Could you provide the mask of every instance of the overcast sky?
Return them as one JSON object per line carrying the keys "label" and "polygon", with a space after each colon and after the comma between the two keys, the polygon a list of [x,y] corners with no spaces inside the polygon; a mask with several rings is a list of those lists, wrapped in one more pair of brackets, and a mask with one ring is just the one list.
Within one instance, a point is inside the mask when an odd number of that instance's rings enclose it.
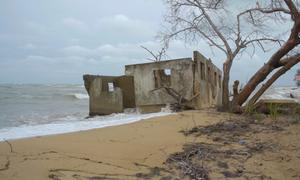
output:
{"label": "overcast sky", "polygon": [[[164,4],[159,0],[116,0],[112,1],[102,0],[13,0],[0,0],[0,83],[83,83],[82,74],[123,75],[125,64],[148,62],[149,55],[139,46],[143,45],[153,50],[159,49],[159,44],[154,37],[162,26],[165,9]],[[231,80],[240,79],[243,83],[250,78],[252,73],[256,71],[270,55],[258,52],[252,57],[246,56],[237,60],[233,67]],[[213,61],[220,69],[224,56],[218,52],[212,53],[204,42],[193,47],[187,46],[179,40],[173,42],[168,53],[170,58],[192,57],[192,50],[198,50]],[[294,85],[293,78],[298,65],[276,83],[283,85]]]}

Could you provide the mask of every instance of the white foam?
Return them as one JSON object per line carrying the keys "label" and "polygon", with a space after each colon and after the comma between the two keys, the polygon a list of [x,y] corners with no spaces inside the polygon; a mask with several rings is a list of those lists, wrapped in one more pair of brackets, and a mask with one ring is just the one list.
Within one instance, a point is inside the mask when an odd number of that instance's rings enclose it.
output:
{"label": "white foam", "polygon": [[76,93],[75,92],[74,97],[81,100],[82,99],[89,99],[89,95],[87,94]]}
{"label": "white foam", "polygon": [[292,100],[296,102],[300,103],[300,88],[294,87],[273,87],[271,88],[265,92],[261,98],[262,99],[270,99],[287,100]]}
{"label": "white foam", "polygon": [[31,126],[27,126],[15,127],[0,129],[0,141],[17,139],[49,135],[68,133],[73,132],[93,129],[119,125],[132,123],[138,121],[155,117],[170,115],[172,113],[160,112],[159,113],[143,114],[127,114],[123,113],[119,114],[114,114],[107,116],[98,117],[72,122],[57,123],[37,125]]}

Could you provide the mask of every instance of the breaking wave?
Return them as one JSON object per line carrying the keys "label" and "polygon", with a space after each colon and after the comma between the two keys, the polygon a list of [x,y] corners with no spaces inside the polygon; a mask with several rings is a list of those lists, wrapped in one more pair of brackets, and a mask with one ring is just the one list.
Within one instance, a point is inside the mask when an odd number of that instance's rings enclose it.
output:
{"label": "breaking wave", "polygon": [[81,100],[85,99],[89,99],[89,95],[88,94],[76,93],[74,94],[72,94],[66,95],[72,98]]}
{"label": "breaking wave", "polygon": [[296,102],[300,103],[300,88],[294,87],[272,87],[265,92],[261,98],[262,99],[269,99],[286,100],[292,100]]}
{"label": "breaking wave", "polygon": [[101,116],[88,119],[85,119],[82,117],[71,116],[73,115],[67,116],[65,120],[50,123],[48,124],[26,125],[15,127],[0,128],[0,141],[24,138],[49,135],[67,133],[80,131],[107,127],[120,125],[132,123],[146,119],[163,116],[170,115],[173,113],[159,112],[158,113],[144,114],[135,113],[125,114],[127,113],[114,114],[106,116]]}

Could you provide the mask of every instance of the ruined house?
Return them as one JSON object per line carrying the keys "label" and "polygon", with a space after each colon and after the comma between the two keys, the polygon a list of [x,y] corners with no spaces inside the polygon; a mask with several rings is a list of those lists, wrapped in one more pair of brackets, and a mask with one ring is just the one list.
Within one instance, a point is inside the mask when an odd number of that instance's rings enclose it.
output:
{"label": "ruined house", "polygon": [[168,104],[183,103],[190,108],[197,109],[221,105],[222,101],[221,96],[222,92],[221,87],[222,72],[208,59],[198,52],[194,51],[193,58],[186,58],[147,63],[128,65],[125,66],[125,75],[117,77],[112,76],[84,75],[84,80],[86,89],[90,97],[90,115],[102,115],[121,112],[126,108],[132,108],[136,107],[141,113],[156,112]]}

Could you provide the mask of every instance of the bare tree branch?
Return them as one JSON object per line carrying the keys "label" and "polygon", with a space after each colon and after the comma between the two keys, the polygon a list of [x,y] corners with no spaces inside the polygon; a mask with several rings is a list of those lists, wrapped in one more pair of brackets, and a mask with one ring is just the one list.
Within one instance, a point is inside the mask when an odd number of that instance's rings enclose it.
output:
{"label": "bare tree branch", "polygon": [[291,13],[289,9],[281,8],[274,8],[270,9],[266,8],[253,8],[249,9],[239,14],[242,15],[247,13],[251,13],[250,14],[255,11],[256,11],[267,14],[276,13],[274,12],[279,12],[283,13],[288,14],[290,15]]}
{"label": "bare tree branch", "polygon": [[195,3],[199,6],[197,6],[202,12],[209,24],[211,26],[214,31],[223,42],[226,48],[227,53],[231,55],[232,53],[232,51],[229,45],[229,44],[224,36],[215,24],[210,17],[206,12],[205,10],[201,5],[199,1],[195,1]]}
{"label": "bare tree branch", "polygon": [[154,62],[161,61],[163,57],[164,55],[165,57],[166,52],[166,48],[164,47],[159,50],[157,54],[155,54],[150,50],[147,48],[143,46],[139,46],[148,52],[154,59],[148,58],[147,59],[151,61],[156,61]]}
{"label": "bare tree branch", "polygon": [[293,2],[292,0],[284,0],[289,9],[291,13],[292,18],[294,21],[299,18],[300,18],[300,14],[299,11],[296,6]]}
{"label": "bare tree branch", "polygon": [[[252,50],[253,55],[256,51],[256,47],[265,51],[269,50],[268,43],[277,43],[280,47],[272,56],[266,64],[260,69],[258,74],[254,75],[241,91],[236,97],[239,106],[247,99],[256,86],[264,80],[274,69],[286,65],[285,61],[279,61],[294,49],[300,42],[300,35],[299,31],[300,27],[299,5],[298,0],[270,0],[257,2],[256,5],[239,13],[231,22],[225,21],[232,17],[225,8],[225,0],[165,0],[170,12],[165,21],[170,25],[169,31],[165,35],[165,40],[169,43],[170,39],[181,38],[187,42],[196,41],[200,38],[206,40],[211,48],[215,48],[224,52],[226,56],[223,63],[223,78],[222,87],[223,91],[222,98],[224,108],[229,107],[229,91],[230,73],[232,65],[237,56],[245,52],[249,53],[248,49]],[[275,21],[277,20],[283,22],[282,20],[293,20],[294,24],[291,30],[290,37],[285,41],[280,40],[271,30],[272,26],[271,20]],[[292,18],[288,18],[290,15]]]}

